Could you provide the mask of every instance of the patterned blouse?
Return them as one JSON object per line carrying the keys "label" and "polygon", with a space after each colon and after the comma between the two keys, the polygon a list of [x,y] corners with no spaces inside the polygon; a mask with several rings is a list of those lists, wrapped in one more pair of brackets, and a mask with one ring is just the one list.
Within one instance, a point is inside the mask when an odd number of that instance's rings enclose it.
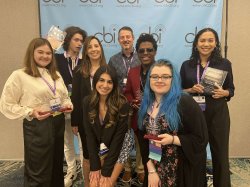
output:
{"label": "patterned blouse", "polygon": [[[157,172],[160,178],[162,187],[173,187],[177,186],[177,170],[178,160],[177,145],[163,145],[161,146],[162,150],[162,154],[161,161],[159,162],[155,160],[152,160],[155,166]],[[155,118],[152,118],[148,113],[144,119],[143,123],[146,128],[146,130],[147,134],[151,134],[158,135],[166,133],[173,135],[177,135],[177,132],[174,131],[174,132],[170,130],[168,123],[165,119],[163,115]]]}

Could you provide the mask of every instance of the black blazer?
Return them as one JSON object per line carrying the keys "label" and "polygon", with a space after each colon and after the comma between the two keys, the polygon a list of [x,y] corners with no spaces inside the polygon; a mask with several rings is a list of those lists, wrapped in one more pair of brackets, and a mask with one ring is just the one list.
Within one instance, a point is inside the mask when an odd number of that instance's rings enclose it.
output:
{"label": "black blazer", "polygon": [[90,77],[84,78],[80,70],[81,66],[81,64],[80,63],[75,69],[73,73],[72,88],[72,94],[71,98],[74,108],[74,109],[71,114],[71,125],[74,126],[78,126],[80,130],[81,128],[83,131],[82,120],[82,104],[84,97],[88,96],[92,92],[91,87],[90,81]]}
{"label": "black blazer", "polygon": [[[119,112],[122,116],[115,124],[108,128],[105,128],[105,124],[109,121],[108,110],[105,117],[103,125],[100,124],[99,115],[98,113],[93,125],[88,120],[89,104],[90,98],[86,97],[83,103],[84,107],[83,108],[83,123],[87,141],[87,145],[89,153],[90,163],[90,170],[93,171],[101,170],[101,174],[106,177],[110,177],[112,173],[114,166],[118,159],[123,143],[125,135],[128,130],[128,124],[127,122],[128,118],[129,104],[125,103],[121,108]],[[107,157],[105,158],[103,166],[101,166],[100,159],[98,155],[101,142],[105,144],[109,150]]]}

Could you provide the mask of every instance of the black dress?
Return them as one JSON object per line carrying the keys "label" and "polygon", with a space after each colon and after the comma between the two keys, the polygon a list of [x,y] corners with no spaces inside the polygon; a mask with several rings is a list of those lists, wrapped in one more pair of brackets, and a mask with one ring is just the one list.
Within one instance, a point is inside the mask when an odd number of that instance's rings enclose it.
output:
{"label": "black dress", "polygon": [[[178,109],[181,119],[181,125],[178,132],[171,132],[168,127],[167,123],[162,116],[156,119],[159,129],[158,134],[167,133],[176,135],[180,138],[181,146],[172,145],[168,145],[162,146],[162,157],[160,162],[154,161],[152,160],[155,165],[158,174],[161,180],[162,187],[172,187],[176,186],[181,187],[206,187],[206,147],[208,138],[206,124],[204,117],[201,110],[195,101],[190,96],[185,94],[181,97]],[[150,128],[148,128],[148,115],[146,115],[144,120],[145,130],[139,130],[138,138],[140,145],[142,156],[143,163],[145,167],[145,171],[147,172],[147,168],[146,165],[149,160],[149,141],[144,139],[143,137]],[[147,186],[147,177],[145,177],[144,185],[142,186]]]}

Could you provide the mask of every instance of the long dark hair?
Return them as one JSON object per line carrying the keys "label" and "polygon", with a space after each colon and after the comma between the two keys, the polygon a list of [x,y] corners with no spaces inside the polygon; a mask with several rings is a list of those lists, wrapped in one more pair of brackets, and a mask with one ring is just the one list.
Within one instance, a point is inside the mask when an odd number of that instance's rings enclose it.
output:
{"label": "long dark hair", "polygon": [[192,66],[195,66],[200,61],[200,57],[199,52],[196,47],[200,36],[205,32],[212,32],[214,34],[216,43],[216,46],[212,52],[208,60],[211,62],[209,63],[217,63],[221,62],[222,58],[221,51],[221,47],[218,35],[216,31],[214,29],[210,28],[204,28],[197,33],[193,42],[192,49],[192,53],[190,57],[190,62]]}
{"label": "long dark hair", "polygon": [[124,96],[120,94],[120,90],[118,84],[118,79],[115,70],[107,65],[106,66],[102,66],[98,68],[93,78],[93,90],[90,96],[90,101],[89,105],[90,109],[88,114],[89,122],[93,124],[98,113],[99,107],[100,95],[96,89],[96,85],[100,78],[102,74],[107,73],[111,77],[113,84],[113,88],[111,92],[108,96],[106,100],[106,104],[108,108],[109,121],[105,126],[106,129],[116,123],[117,120],[123,115],[119,113],[119,111],[123,104],[127,102],[125,97]]}

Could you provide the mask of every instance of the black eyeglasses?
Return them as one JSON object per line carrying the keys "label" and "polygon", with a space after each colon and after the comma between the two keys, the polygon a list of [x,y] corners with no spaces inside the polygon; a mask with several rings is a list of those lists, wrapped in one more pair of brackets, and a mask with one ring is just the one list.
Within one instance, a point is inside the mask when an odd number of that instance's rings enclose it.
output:
{"label": "black eyeglasses", "polygon": [[150,77],[153,81],[157,81],[161,78],[162,81],[166,81],[172,78],[172,76],[168,75],[161,75],[163,76],[156,75],[152,74],[154,75],[150,75]]}
{"label": "black eyeglasses", "polygon": [[140,48],[139,50],[138,48],[138,53],[142,54],[146,52],[145,51],[148,53],[150,53],[154,51],[154,49],[152,48]]}

